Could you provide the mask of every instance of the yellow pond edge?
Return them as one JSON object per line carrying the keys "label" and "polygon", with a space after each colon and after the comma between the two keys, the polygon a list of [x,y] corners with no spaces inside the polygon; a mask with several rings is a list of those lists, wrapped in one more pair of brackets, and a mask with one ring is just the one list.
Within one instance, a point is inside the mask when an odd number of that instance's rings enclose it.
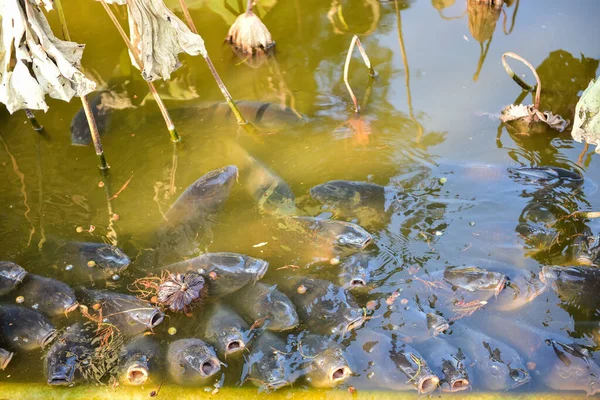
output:
{"label": "yellow pond edge", "polygon": [[586,396],[582,393],[510,393],[506,392],[496,393],[484,393],[462,392],[450,394],[435,392],[428,396],[420,396],[415,392],[371,391],[358,391],[352,394],[345,389],[329,390],[310,390],[306,389],[288,390],[283,390],[267,394],[258,394],[256,388],[249,387],[237,388],[224,388],[214,395],[202,388],[162,385],[158,394],[153,396],[158,387],[154,385],[146,385],[139,387],[120,387],[112,388],[101,386],[78,386],[71,388],[56,387],[52,388],[44,384],[30,383],[5,383],[0,383],[0,400],[14,400],[25,399],[29,400],[44,399],[70,400],[74,399],[103,400],[133,399],[131,400],[166,399],[185,400],[189,399],[244,400],[264,398],[272,400],[292,400],[296,399],[309,400],[344,400],[373,399],[379,400],[456,398],[454,399],[485,400],[516,400],[521,399],[554,400],[580,399]]}

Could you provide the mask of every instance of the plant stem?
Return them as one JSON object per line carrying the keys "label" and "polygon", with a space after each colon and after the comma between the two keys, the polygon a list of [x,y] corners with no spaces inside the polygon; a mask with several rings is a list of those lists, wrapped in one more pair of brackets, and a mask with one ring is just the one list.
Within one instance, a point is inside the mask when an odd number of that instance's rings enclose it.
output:
{"label": "plant stem", "polygon": [[[245,125],[249,124],[248,120],[246,119],[236,105],[226,87],[215,68],[210,58],[207,54],[204,58],[207,64],[225,99],[235,116],[237,123],[241,125]],[[190,28],[194,33],[199,34],[192,19],[187,6],[185,0],[179,0],[180,5],[183,10],[187,23]],[[253,0],[249,0],[249,4],[250,2]],[[103,2],[105,0],[100,0]]]}
{"label": "plant stem", "polygon": [[[99,168],[106,171],[109,167],[107,163],[103,152],[103,148],[100,137],[95,120],[88,101],[85,95],[80,97],[81,102],[87,119],[95,151],[100,163]],[[56,5],[59,20],[65,41],[72,41],[71,40],[61,0],[54,0],[54,4]]]}
{"label": "plant stem", "polygon": [[355,34],[351,41],[348,51],[344,67],[343,79],[347,89],[351,97],[354,104],[354,111],[357,115],[360,111],[360,109],[355,95],[348,81],[348,72],[351,59],[355,44],[358,38]]}
{"label": "plant stem", "polygon": [[[138,49],[135,48],[127,36],[116,17],[108,5],[105,0],[99,0],[120,34],[135,62],[140,70],[143,69],[143,64],[139,56]],[[177,142],[181,140],[181,139],[176,130],[168,112],[164,104],[152,82],[147,82],[150,90],[159,108],[164,119],[172,141]]]}
{"label": "plant stem", "polygon": [[253,1],[255,0],[248,0],[247,4],[246,13],[247,14],[248,14],[252,13]]}
{"label": "plant stem", "polygon": [[372,77],[376,77],[377,75],[375,71],[372,66],[371,62],[362,44],[356,35],[355,34],[356,40],[356,44],[362,57],[365,64],[369,70],[369,75]]}
{"label": "plant stem", "polygon": [[36,118],[34,114],[31,110],[26,108],[25,111],[27,117],[32,125],[33,129],[38,132],[40,132],[44,129],[42,125],[40,125]]}
{"label": "plant stem", "polygon": [[[507,52],[502,55],[502,62],[505,70],[510,77],[518,84],[524,89],[530,92],[535,89],[534,107],[538,109],[540,100],[541,92],[541,82],[539,77],[534,67],[526,60],[520,56],[515,53],[511,52]],[[512,71],[506,60],[507,56],[518,60],[524,63],[532,72],[535,78],[536,78],[537,86],[533,87],[528,84]]]}

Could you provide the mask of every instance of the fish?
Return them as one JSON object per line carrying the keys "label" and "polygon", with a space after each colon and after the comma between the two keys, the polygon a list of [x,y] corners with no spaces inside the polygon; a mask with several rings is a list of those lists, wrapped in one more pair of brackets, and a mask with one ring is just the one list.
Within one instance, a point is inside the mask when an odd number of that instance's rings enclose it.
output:
{"label": "fish", "polygon": [[299,371],[306,371],[303,376],[310,386],[317,388],[331,388],[345,383],[351,376],[353,372],[346,357],[343,353],[342,347],[330,338],[324,336],[313,334],[308,334],[299,336],[294,344],[297,350],[292,357],[298,366],[294,368]]}
{"label": "fish", "polygon": [[78,283],[101,282],[111,278],[115,275],[121,274],[129,265],[132,262],[122,249],[112,245],[103,243],[79,242],[69,242],[59,247],[56,251],[57,264],[59,267],[59,279],[73,283]]}
{"label": "fish", "polygon": [[358,304],[352,295],[339,286],[326,280],[299,277],[295,277],[284,283],[284,291],[296,307],[300,319],[311,332],[326,335],[342,335],[361,326],[365,321],[365,316],[363,310]]}
{"label": "fish", "polygon": [[439,382],[439,378],[431,370],[425,360],[417,350],[406,344],[401,342],[392,335],[383,333],[369,327],[358,330],[344,349],[345,354],[353,359],[354,369],[354,375],[345,383],[356,388],[360,391],[377,389],[398,391],[415,390],[420,394],[430,393],[437,389]]}
{"label": "fish", "polygon": [[424,342],[415,343],[414,346],[422,355],[426,359],[429,366],[437,376],[443,377],[440,381],[440,387],[443,392],[457,392],[471,389],[471,382],[468,370],[471,369],[468,367],[469,361],[461,349],[452,345],[442,337],[436,337]]}
{"label": "fish", "polygon": [[253,285],[248,285],[233,295],[232,302],[235,307],[246,320],[253,324],[262,322],[265,328],[272,331],[286,331],[297,327],[299,323],[299,318],[296,308],[288,296],[278,290],[276,285],[270,286],[260,283]]}
{"label": "fish", "polygon": [[199,274],[204,278],[208,285],[208,292],[210,296],[223,296],[235,292],[250,283],[254,283],[263,278],[268,269],[269,263],[266,261],[241,254],[226,252],[218,253],[206,253],[194,258],[164,267],[166,271],[179,273],[188,272],[194,272]]}
{"label": "fish", "polygon": [[253,341],[249,354],[246,358],[245,373],[245,379],[249,380],[254,384],[259,387],[259,391],[271,392],[287,386],[291,386],[299,376],[292,369],[287,350],[285,341],[269,331],[264,331],[260,336]]}
{"label": "fish", "polygon": [[[89,145],[92,141],[91,133],[86,115],[82,106],[77,112],[72,119],[70,127],[71,135],[71,145],[84,146]],[[106,132],[109,126],[111,110],[100,107],[102,103],[102,93],[111,93],[108,91],[99,91],[88,96],[88,102],[98,131],[101,136]]]}
{"label": "fish", "polygon": [[171,255],[182,257],[193,255],[198,249],[199,243],[196,238],[202,239],[210,231],[210,227],[215,215],[222,209],[230,193],[239,171],[236,166],[230,165],[220,169],[214,170],[205,174],[189,186],[168,209],[157,232],[157,241],[159,249],[159,264],[164,265]]}
{"label": "fish", "polygon": [[[428,340],[443,333],[450,327],[448,321],[443,317],[428,310],[424,310],[418,303],[413,300],[409,300],[402,303],[395,301],[392,305],[387,306],[387,299],[380,299],[380,307],[374,307],[378,310],[383,310],[382,315],[377,312],[372,316],[377,319],[382,329],[387,330],[395,335],[403,341],[407,343],[416,343]],[[381,317],[380,321],[377,317]]]}
{"label": "fish", "polygon": [[490,291],[492,294],[497,295],[503,290],[507,281],[507,277],[503,274],[495,271],[490,271],[474,266],[472,267],[449,267],[444,269],[443,274],[443,280],[448,283],[454,288],[457,288],[465,290],[469,292],[484,291]]}
{"label": "fish", "polygon": [[581,266],[600,266],[600,235],[594,236],[590,228],[589,227],[585,227],[583,232],[575,237],[569,248],[570,255],[570,259],[573,260],[574,265]]}
{"label": "fish", "polygon": [[568,305],[576,307],[582,311],[596,313],[600,308],[600,296],[597,295],[600,293],[600,269],[587,267],[570,267],[544,266],[539,273],[540,280],[544,283],[549,285],[556,293],[560,299]]}
{"label": "fish", "polygon": [[5,370],[14,355],[14,353],[9,351],[2,348],[0,348],[0,368],[1,370]]}
{"label": "fish", "polygon": [[277,216],[291,215],[296,213],[295,196],[291,188],[288,183],[241,147],[235,143],[231,143],[232,153],[237,157],[240,174],[240,180],[245,190],[256,200],[258,208],[260,212]]}
{"label": "fish", "polygon": [[166,358],[168,373],[172,381],[177,384],[184,385],[206,385],[217,379],[215,375],[221,370],[221,363],[214,351],[213,348],[200,339],[196,338],[185,338],[173,342],[169,344]]}
{"label": "fish", "polygon": [[331,210],[337,216],[344,218],[357,218],[361,224],[367,225],[371,225],[377,222],[381,222],[382,218],[385,213],[385,187],[372,183],[356,181],[338,180],[334,180],[312,187],[310,190],[311,197],[323,205],[324,209],[328,211]]}
{"label": "fish", "polygon": [[299,249],[305,248],[326,258],[331,258],[332,255],[348,255],[365,249],[373,240],[372,236],[363,228],[353,223],[341,221],[309,217],[289,217],[280,219],[279,226],[280,230],[286,234],[282,241],[287,243],[295,249]]}
{"label": "fish", "polygon": [[511,390],[530,382],[531,378],[522,356],[513,348],[503,341],[491,337],[479,331],[469,328],[464,325],[454,324],[451,335],[447,335],[447,340],[456,347],[461,348],[471,362],[473,374],[472,380],[477,383],[478,387],[493,391]]}
{"label": "fish", "polygon": [[44,316],[36,311],[24,307],[2,304],[0,307],[0,345],[12,351],[29,351],[44,348],[50,344],[57,336],[57,331],[52,323]]}
{"label": "fish", "polygon": [[161,347],[154,337],[142,334],[131,339],[123,348],[120,355],[120,364],[119,381],[123,384],[137,386],[145,384],[150,378],[152,374],[157,374],[161,367],[162,361],[162,356]]}
{"label": "fish", "polygon": [[490,315],[486,320],[485,330],[502,336],[505,340],[516,348],[525,356],[532,374],[546,386],[552,389],[562,391],[585,391],[589,397],[600,392],[600,368],[592,358],[590,352],[576,343],[570,338],[548,332],[547,330],[529,325],[524,321]]}
{"label": "fish", "polygon": [[215,303],[207,313],[199,325],[203,333],[202,335],[205,340],[216,348],[218,355],[224,359],[242,352],[246,349],[250,338],[249,329],[250,328],[243,318],[238,315],[232,308],[220,303]]}
{"label": "fish", "polygon": [[21,283],[27,274],[27,271],[17,264],[13,262],[7,261],[0,261],[0,296],[4,295],[10,292]]}
{"label": "fish", "polygon": [[507,283],[505,289],[499,294],[494,302],[490,303],[491,308],[503,311],[513,311],[521,308],[530,303],[540,295],[546,291],[548,286],[539,279],[537,275],[531,272],[519,272],[515,277],[511,277]]}
{"label": "fish", "polygon": [[368,291],[370,285],[371,273],[374,267],[376,257],[373,253],[367,252],[359,252],[344,259],[340,264],[340,272],[338,276],[339,280],[338,283],[344,288],[352,291],[361,292]]}
{"label": "fish", "polygon": [[584,179],[580,174],[558,167],[551,167],[544,166],[540,167],[531,167],[509,168],[508,172],[535,181],[542,182],[558,180],[567,183],[581,184]]}
{"label": "fish", "polygon": [[81,289],[80,294],[82,302],[90,309],[94,309],[94,305],[98,304],[101,307],[99,311],[102,318],[102,322],[114,327],[120,334],[126,337],[134,336],[159,325],[164,320],[164,314],[161,310],[147,302],[131,295],[101,290]]}
{"label": "fish", "polygon": [[65,315],[76,309],[79,305],[74,291],[65,283],[54,279],[32,274],[28,274],[23,281],[23,282],[10,296],[21,297],[24,299],[22,305],[36,310],[50,317]]}
{"label": "fish", "polygon": [[94,337],[95,327],[89,324],[85,325],[79,322],[66,328],[48,350],[44,357],[44,370],[48,384],[53,386],[64,385],[70,386],[82,378],[81,371],[81,364],[89,361],[95,351],[95,347],[93,343]]}

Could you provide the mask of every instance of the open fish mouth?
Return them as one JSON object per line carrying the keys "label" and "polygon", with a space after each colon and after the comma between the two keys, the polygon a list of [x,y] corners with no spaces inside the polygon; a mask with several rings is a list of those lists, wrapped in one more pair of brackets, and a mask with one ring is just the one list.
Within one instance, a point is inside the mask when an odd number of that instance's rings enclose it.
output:
{"label": "open fish mouth", "polygon": [[11,360],[14,355],[14,353],[6,351],[2,352],[0,352],[0,361],[1,361],[0,365],[0,369],[3,370],[7,367]]}
{"label": "open fish mouth", "polygon": [[471,387],[469,380],[465,378],[460,378],[446,383],[446,384],[442,386],[442,391],[447,392],[452,392],[452,393],[470,389]]}
{"label": "open fish mouth", "polygon": [[266,273],[268,269],[269,263],[265,261],[262,261],[257,268],[256,272],[256,276],[255,281],[257,281],[263,278]]}
{"label": "open fish mouth", "polygon": [[65,308],[65,314],[67,314],[75,310],[79,307],[79,304],[76,300],[75,302]]}
{"label": "open fish mouth", "polygon": [[155,327],[161,323],[164,319],[164,313],[159,310],[155,310],[153,314],[151,316],[148,322],[147,326],[151,329]]}
{"label": "open fish mouth", "polygon": [[419,394],[426,394],[436,390],[439,385],[439,378],[432,374],[424,377],[420,379],[418,383],[417,388]]}
{"label": "open fish mouth", "polygon": [[433,336],[436,336],[441,334],[448,330],[450,327],[449,323],[445,322],[433,327],[432,328],[432,332]]}
{"label": "open fish mouth", "polygon": [[348,286],[350,289],[356,289],[360,288],[361,289],[366,287],[366,280],[361,278],[352,278],[349,283]]}
{"label": "open fish mouth", "polygon": [[290,382],[286,380],[277,380],[279,381],[270,382],[265,384],[264,387],[265,387],[267,391],[274,391],[287,386],[291,386]]}
{"label": "open fish mouth", "polygon": [[58,335],[58,331],[55,329],[53,329],[41,340],[40,345],[43,348],[50,344]]}
{"label": "open fish mouth", "polygon": [[221,366],[221,362],[215,357],[204,359],[197,370],[202,376],[209,377],[215,374],[220,370]]}
{"label": "open fish mouth", "polygon": [[353,319],[345,325],[345,329],[344,332],[348,332],[358,328],[363,325],[365,321],[365,317],[361,315],[362,316],[357,317]]}
{"label": "open fish mouth", "polygon": [[27,274],[27,273],[28,272],[21,268],[17,268],[13,270],[13,272],[10,277],[13,280],[19,283],[20,283],[23,281]]}
{"label": "open fish mouth", "polygon": [[73,380],[74,372],[74,368],[68,366],[63,364],[64,365],[58,365],[54,367],[49,375],[47,382],[50,385],[55,386],[66,385],[70,385]]}
{"label": "open fish mouth", "polygon": [[149,379],[149,374],[148,367],[144,365],[139,363],[135,363],[135,364],[131,366],[127,369],[126,376],[126,380],[128,384],[133,385],[140,385],[145,383]]}
{"label": "open fish mouth", "polygon": [[228,355],[234,354],[244,350],[245,348],[245,344],[243,340],[235,339],[237,340],[233,340],[229,341],[225,347],[225,354]]}
{"label": "open fish mouth", "polygon": [[332,383],[337,384],[338,384],[348,379],[352,374],[352,373],[351,369],[347,366],[341,366],[331,370],[333,371],[329,374],[329,378]]}

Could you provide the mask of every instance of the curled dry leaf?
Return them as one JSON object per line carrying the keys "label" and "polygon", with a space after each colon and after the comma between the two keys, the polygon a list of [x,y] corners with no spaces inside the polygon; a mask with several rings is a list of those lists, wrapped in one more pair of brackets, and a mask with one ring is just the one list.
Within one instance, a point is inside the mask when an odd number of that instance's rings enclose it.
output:
{"label": "curled dry leaf", "polygon": [[54,35],[43,12],[38,4],[43,4],[47,9],[52,7],[50,0],[5,0],[0,3],[2,22],[0,49],[1,71],[0,102],[5,104],[10,113],[25,108],[47,111],[48,107],[44,98],[46,94],[53,98],[69,101],[74,96],[82,96],[94,90],[96,84],[78,70],[85,45],[60,40]]}
{"label": "curled dry leaf", "polygon": [[571,134],[574,140],[580,142],[585,141],[586,143],[596,145],[595,153],[600,153],[600,77],[595,80],[592,80],[587,88],[583,93],[576,106],[573,127]]}
{"label": "curled dry leaf", "polygon": [[250,54],[257,53],[265,53],[274,46],[274,42],[268,29],[260,19],[250,9],[238,17],[229,30],[226,40],[233,45],[235,49],[241,52]]}
{"label": "curled dry leaf", "polygon": [[198,35],[192,32],[173,12],[168,9],[162,0],[108,0],[107,3],[127,5],[131,41],[138,50],[140,59],[144,65],[140,68],[130,54],[132,64],[142,71],[142,75],[146,81],[153,81],[161,78],[166,80],[170,78],[170,74],[181,66],[178,54],[184,52],[190,55],[202,54],[203,58],[207,56],[203,39]]}
{"label": "curled dry leaf", "polygon": [[502,110],[502,114],[500,116],[501,121],[507,123],[512,123],[514,127],[518,129],[520,134],[527,134],[533,124],[540,122],[544,123],[551,128],[561,132],[569,125],[569,121],[563,119],[560,115],[555,115],[549,111],[542,112],[538,110],[532,105],[509,105]]}

